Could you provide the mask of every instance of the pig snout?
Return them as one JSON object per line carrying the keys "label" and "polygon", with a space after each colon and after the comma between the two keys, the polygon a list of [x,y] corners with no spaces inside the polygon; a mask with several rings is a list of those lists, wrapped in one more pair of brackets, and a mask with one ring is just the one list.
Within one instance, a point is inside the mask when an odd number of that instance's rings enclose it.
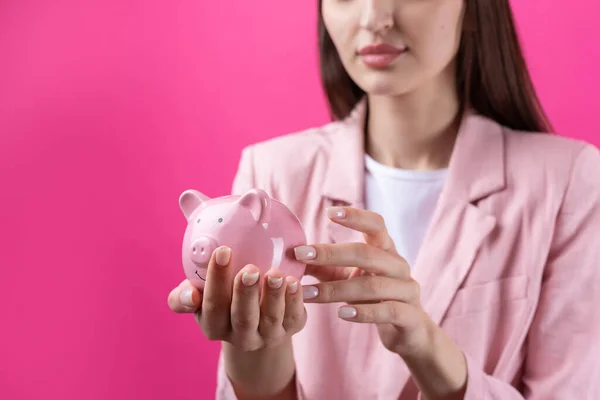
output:
{"label": "pig snout", "polygon": [[190,256],[192,261],[196,264],[200,266],[206,266],[210,259],[212,254],[217,247],[217,243],[214,239],[207,237],[201,237],[191,242],[190,252]]}

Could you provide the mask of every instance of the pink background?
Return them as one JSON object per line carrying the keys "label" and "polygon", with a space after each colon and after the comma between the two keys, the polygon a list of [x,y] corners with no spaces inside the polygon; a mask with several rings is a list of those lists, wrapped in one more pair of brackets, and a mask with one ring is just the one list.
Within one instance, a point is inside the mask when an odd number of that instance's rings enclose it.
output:
{"label": "pink background", "polygon": [[[6,0],[0,4],[0,249],[0,399],[209,399],[214,397],[218,345],[205,341],[191,316],[174,315],[167,307],[166,294],[183,278],[179,250],[185,222],[176,202],[181,191],[191,186],[214,196],[228,193],[241,148],[249,143],[326,122],[327,114],[318,81],[314,30],[316,1],[170,1],[154,2],[127,0],[50,1]],[[600,144],[599,66],[600,62],[600,3],[596,0],[565,1],[515,0],[515,9],[536,84],[550,116],[560,133]]]}

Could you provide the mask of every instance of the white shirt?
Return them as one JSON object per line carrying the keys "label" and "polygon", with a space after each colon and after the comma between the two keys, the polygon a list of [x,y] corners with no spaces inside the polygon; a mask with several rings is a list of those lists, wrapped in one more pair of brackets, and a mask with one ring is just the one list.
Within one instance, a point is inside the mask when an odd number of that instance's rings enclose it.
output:
{"label": "white shirt", "polygon": [[393,168],[379,163],[366,154],[365,159],[366,173],[365,178],[365,193],[366,209],[379,214],[383,217],[390,235],[395,243],[398,253],[405,258],[411,267],[413,266],[425,234],[430,222],[447,175],[447,169],[431,171],[418,171]]}

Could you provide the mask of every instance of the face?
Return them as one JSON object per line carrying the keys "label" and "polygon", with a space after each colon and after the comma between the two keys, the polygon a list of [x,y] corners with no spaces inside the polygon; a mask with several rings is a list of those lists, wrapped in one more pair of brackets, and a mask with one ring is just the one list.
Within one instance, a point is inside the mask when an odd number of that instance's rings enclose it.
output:
{"label": "face", "polygon": [[346,70],[355,83],[367,93],[374,95],[402,95],[436,79],[454,79],[453,61],[458,50],[465,4],[465,0],[322,0],[322,12],[324,23]]}

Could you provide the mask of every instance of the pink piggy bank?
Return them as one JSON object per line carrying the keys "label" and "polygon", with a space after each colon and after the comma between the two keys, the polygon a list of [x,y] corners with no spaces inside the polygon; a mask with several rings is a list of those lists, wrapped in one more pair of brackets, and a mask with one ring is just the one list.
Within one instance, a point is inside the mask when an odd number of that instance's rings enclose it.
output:
{"label": "pink piggy bank", "polygon": [[215,249],[223,245],[230,247],[232,251],[231,267],[235,276],[247,264],[256,265],[261,271],[261,277],[270,269],[277,268],[286,276],[292,276],[300,279],[304,274],[306,266],[294,258],[294,247],[306,244],[306,236],[299,220],[283,203],[269,197],[267,193],[260,189],[253,189],[242,195],[225,196],[212,199],[195,190],[187,190],[181,194],[179,201],[180,207],[188,222],[183,239],[182,250],[183,269],[187,278],[196,288],[203,289],[206,278],[208,263]]}

